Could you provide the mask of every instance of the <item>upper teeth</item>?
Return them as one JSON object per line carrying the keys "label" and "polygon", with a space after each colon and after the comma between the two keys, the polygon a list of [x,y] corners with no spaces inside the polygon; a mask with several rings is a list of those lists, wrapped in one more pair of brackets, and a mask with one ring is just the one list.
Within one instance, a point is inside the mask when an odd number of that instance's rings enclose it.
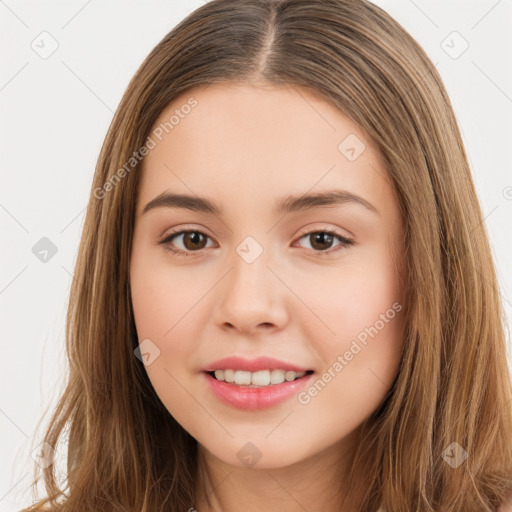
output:
{"label": "upper teeth", "polygon": [[239,370],[228,369],[224,370],[216,370],[214,372],[216,379],[230,383],[234,383],[238,385],[244,385],[267,386],[273,384],[279,384],[284,382],[285,380],[289,382],[303,376],[306,372],[287,371],[280,369],[266,370],[262,370],[254,372]]}

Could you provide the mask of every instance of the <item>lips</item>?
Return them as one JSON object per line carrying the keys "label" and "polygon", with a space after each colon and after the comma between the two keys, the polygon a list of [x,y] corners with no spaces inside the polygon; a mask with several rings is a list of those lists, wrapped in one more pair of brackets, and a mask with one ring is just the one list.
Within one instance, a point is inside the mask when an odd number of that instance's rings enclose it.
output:
{"label": "lips", "polygon": [[312,369],[310,368],[293,364],[277,359],[271,357],[263,356],[251,360],[235,356],[231,356],[213,362],[202,370],[206,372],[211,372],[217,370],[225,370],[227,369],[242,370],[253,372],[264,370],[281,369],[287,371],[294,371],[297,373],[301,372],[312,371]]}
{"label": "lips", "polygon": [[[290,399],[297,393],[313,378],[314,370],[309,368],[266,356],[262,356],[251,360],[236,356],[231,356],[213,362],[203,369],[202,373],[211,392],[223,403],[238,409],[254,411],[273,407]],[[294,380],[261,385],[254,385],[238,384],[217,379],[214,374],[220,370],[222,375],[233,374],[236,382],[238,374],[246,374],[238,377],[246,382],[249,373],[252,382],[255,372],[264,373],[281,374],[286,371],[291,374],[289,378],[299,374]],[[258,379],[263,376],[259,375]]]}
{"label": "lips", "polygon": [[257,411],[271,408],[277,406],[290,400],[295,396],[310,382],[313,377],[313,373],[308,373],[294,381],[260,387],[240,386],[218,380],[207,372],[202,372],[203,377],[208,388],[219,401],[226,405],[240,410],[251,411]]}

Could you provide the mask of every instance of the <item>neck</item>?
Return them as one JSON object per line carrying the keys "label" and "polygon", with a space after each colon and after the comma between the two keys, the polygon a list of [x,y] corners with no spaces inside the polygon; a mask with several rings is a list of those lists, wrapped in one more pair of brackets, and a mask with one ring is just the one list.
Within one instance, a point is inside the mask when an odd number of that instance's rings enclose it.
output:
{"label": "neck", "polygon": [[355,512],[359,509],[354,506],[361,501],[351,496],[353,505],[349,508],[345,505],[349,489],[344,488],[343,484],[355,443],[358,432],[356,431],[335,446],[329,446],[323,451],[289,466],[276,468],[238,467],[227,464],[207,451],[203,446],[199,443],[197,497],[195,509],[199,512],[237,512],[242,509],[246,511],[295,512],[306,510],[328,512]]}

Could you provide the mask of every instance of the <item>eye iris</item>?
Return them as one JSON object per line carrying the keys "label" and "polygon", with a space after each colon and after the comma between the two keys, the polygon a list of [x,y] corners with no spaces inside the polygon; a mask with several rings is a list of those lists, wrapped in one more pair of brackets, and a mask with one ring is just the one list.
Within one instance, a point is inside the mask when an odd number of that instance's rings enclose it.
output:
{"label": "eye iris", "polygon": [[[207,238],[200,233],[196,232],[186,232],[183,236],[183,242],[185,246],[188,250],[200,249],[204,247],[202,246],[198,247],[193,244],[197,244],[201,245],[200,240],[203,239],[202,241],[203,243],[206,239]],[[189,245],[188,242],[192,242],[192,246]]]}
{"label": "eye iris", "polygon": [[[329,248],[332,245],[333,239],[333,235],[323,232],[315,233],[310,235],[310,240],[312,240],[311,244],[313,248],[321,250]],[[328,245],[329,247],[323,246],[322,247],[322,243]],[[320,246],[316,246],[319,242]]]}

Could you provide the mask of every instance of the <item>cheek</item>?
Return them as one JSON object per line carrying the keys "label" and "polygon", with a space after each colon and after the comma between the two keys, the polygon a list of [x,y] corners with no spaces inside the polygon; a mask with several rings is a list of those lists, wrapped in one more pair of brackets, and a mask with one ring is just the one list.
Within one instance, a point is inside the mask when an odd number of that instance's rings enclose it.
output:
{"label": "cheek", "polygon": [[157,263],[144,255],[143,251],[134,251],[130,271],[131,295],[134,317],[139,343],[143,343],[147,338],[151,341],[150,345],[158,355],[151,364],[144,366],[157,393],[166,404],[174,392],[179,394],[179,385],[172,377],[176,377],[180,382],[187,372],[197,370],[190,367],[193,355],[199,350],[193,341],[200,339],[195,331],[201,323],[193,320],[198,308],[194,306],[201,294],[186,279],[183,273]]}
{"label": "cheek", "polygon": [[[403,345],[404,307],[402,303],[399,282],[391,259],[380,258],[372,252],[367,260],[363,257],[353,264],[332,271],[332,275],[325,275],[321,282],[324,286],[312,288],[313,282],[305,283],[302,292],[310,309],[315,312],[321,322],[311,323],[308,335],[325,366],[322,372],[327,372],[325,379],[331,381],[327,386],[331,391],[324,395],[325,399],[334,403],[339,400],[339,392],[356,408],[361,405],[361,397],[375,397],[375,406],[380,401],[396,376]],[[315,294],[307,293],[308,289],[316,289]]]}
{"label": "cheek", "polygon": [[199,280],[194,281],[193,276],[190,272],[185,272],[179,267],[172,267],[166,260],[165,250],[151,250],[140,241],[135,243],[130,266],[130,276],[131,294],[135,320],[139,339],[146,337],[163,340],[171,339],[176,329],[187,323],[194,312],[194,304],[201,295],[202,288]]}
{"label": "cheek", "polygon": [[136,325],[140,336],[149,336],[161,337],[169,333],[190,308],[189,304],[196,295],[192,287],[182,286],[179,281],[179,275],[174,276],[169,273],[148,270],[147,272],[133,272],[131,280],[132,301]]}
{"label": "cheek", "polygon": [[139,343],[144,343],[146,339],[151,340],[152,347],[157,347],[158,356],[144,368],[155,392],[167,409],[180,424],[186,428],[193,428],[194,422],[193,408],[185,404],[190,404],[190,394],[195,392],[189,381],[190,373],[197,370],[191,363],[199,348],[193,341],[200,339],[194,331],[200,323],[193,321],[198,294],[184,283],[180,282],[179,272],[172,273],[154,265],[134,266],[131,273],[132,304]]}
{"label": "cheek", "polygon": [[363,274],[354,273],[338,282],[347,285],[342,287],[332,283],[325,300],[318,297],[312,309],[324,312],[323,320],[334,332],[323,329],[315,334],[312,328],[309,337],[315,344],[315,349],[321,356],[324,366],[319,371],[316,379],[298,398],[304,413],[309,418],[323,418],[324,436],[334,439],[342,431],[348,432],[354,429],[373,413],[383,401],[397,374],[403,343],[404,310],[392,278],[386,278],[377,270]]}
{"label": "cheek", "polygon": [[[321,276],[313,275],[301,279],[295,289],[303,301],[323,324],[322,334],[335,345],[356,336],[364,329],[373,325],[396,303],[403,307],[399,283],[393,265],[386,265],[385,263],[371,260],[366,263],[363,260],[335,268],[330,269]],[[397,307],[390,314],[394,316],[388,324],[399,323],[392,320],[400,315],[394,314]],[[386,330],[391,331],[391,325],[387,325]]]}

